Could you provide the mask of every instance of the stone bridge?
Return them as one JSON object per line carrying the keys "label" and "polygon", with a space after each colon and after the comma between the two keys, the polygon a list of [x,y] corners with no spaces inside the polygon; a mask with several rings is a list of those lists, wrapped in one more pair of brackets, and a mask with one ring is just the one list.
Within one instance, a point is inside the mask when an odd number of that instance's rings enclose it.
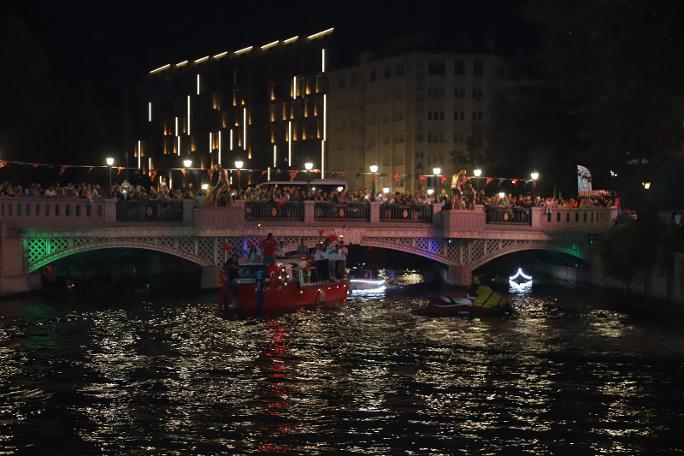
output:
{"label": "stone bridge", "polygon": [[284,204],[248,202],[225,208],[196,208],[190,199],[181,203],[158,203],[45,199],[27,198],[0,198],[0,295],[27,290],[28,275],[55,261],[78,253],[109,248],[136,248],[168,253],[204,267],[203,287],[217,286],[219,268],[231,251],[244,252],[249,242],[261,239],[269,232],[286,243],[286,250],[294,250],[301,240],[311,247],[323,237],[333,233],[344,238],[348,244],[382,248],[414,254],[443,264],[447,270],[447,282],[454,284],[470,284],[472,270],[502,255],[525,250],[556,250],[581,258],[585,256],[590,236],[604,232],[611,226],[616,213],[615,208],[555,209],[548,212],[540,208],[515,211],[478,207],[474,210],[442,210],[439,205],[412,207],[387,207],[378,202],[359,205],[327,205],[311,201]]}

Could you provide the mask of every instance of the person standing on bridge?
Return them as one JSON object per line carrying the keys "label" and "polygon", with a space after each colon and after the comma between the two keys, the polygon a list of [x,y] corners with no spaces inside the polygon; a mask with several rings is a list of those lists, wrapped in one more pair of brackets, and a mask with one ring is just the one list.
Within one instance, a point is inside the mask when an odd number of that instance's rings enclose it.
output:
{"label": "person standing on bridge", "polygon": [[275,259],[277,244],[276,240],[273,237],[272,233],[268,233],[267,238],[262,241],[262,246],[264,262],[265,266],[269,266],[275,263]]}

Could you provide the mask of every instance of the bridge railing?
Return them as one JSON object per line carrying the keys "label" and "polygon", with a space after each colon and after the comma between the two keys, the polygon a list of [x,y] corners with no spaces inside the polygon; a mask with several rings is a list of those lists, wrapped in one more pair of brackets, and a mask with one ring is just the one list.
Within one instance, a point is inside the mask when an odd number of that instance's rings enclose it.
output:
{"label": "bridge railing", "polygon": [[180,201],[163,201],[141,200],[118,200],[116,210],[116,221],[147,222],[182,222],[184,218],[184,204]]}
{"label": "bridge railing", "polygon": [[347,220],[370,221],[370,204],[344,204],[324,203],[316,202],[314,208],[314,220]]}
{"label": "bridge railing", "polygon": [[536,229],[556,231],[581,231],[594,232],[607,230],[612,226],[617,215],[617,208],[611,207],[592,207],[588,208],[532,208],[533,220],[532,227]]}
{"label": "bridge railing", "polygon": [[21,197],[0,197],[0,221],[19,227],[38,227],[51,226],[60,227],[69,226],[86,227],[92,225],[101,225],[115,223],[116,200],[94,199],[95,200],[82,199],[48,198]]}
{"label": "bridge railing", "polygon": [[431,223],[433,220],[433,209],[432,205],[405,205],[385,204],[380,207],[380,221],[402,222],[425,223]]}
{"label": "bridge railing", "polygon": [[248,201],[244,203],[244,212],[246,221],[280,220],[288,221],[304,221],[304,206],[302,202],[282,202],[260,201]]}
{"label": "bridge railing", "polygon": [[485,206],[486,222],[488,224],[511,225],[532,225],[532,213],[530,208],[521,208],[517,207],[507,208],[492,206]]}

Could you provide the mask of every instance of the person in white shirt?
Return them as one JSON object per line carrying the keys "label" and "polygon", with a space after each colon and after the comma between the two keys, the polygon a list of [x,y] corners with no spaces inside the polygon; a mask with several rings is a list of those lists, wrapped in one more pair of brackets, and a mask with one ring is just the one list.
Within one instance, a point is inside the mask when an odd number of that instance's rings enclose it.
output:
{"label": "person in white shirt", "polygon": [[327,246],[325,250],[325,255],[328,262],[328,279],[332,281],[335,279],[335,265],[337,258],[337,253],[335,244],[331,241]]}

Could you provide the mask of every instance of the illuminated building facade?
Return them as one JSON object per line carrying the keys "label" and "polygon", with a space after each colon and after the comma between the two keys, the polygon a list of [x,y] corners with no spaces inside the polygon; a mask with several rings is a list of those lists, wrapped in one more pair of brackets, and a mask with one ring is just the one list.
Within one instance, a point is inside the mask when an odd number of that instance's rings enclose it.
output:
{"label": "illuminated building facade", "polygon": [[[432,174],[433,167],[441,167],[441,174],[449,176],[457,170],[452,158],[466,152],[469,140],[485,141],[489,130],[496,127],[494,105],[505,86],[506,62],[503,58],[487,54],[428,53],[418,52],[375,60],[367,59],[351,67],[331,71],[329,75],[329,112],[328,145],[330,152],[329,170],[344,170],[352,187],[370,187],[369,164],[377,164],[383,176],[377,187],[388,187],[393,191],[415,191],[420,187],[419,174]],[[428,178],[424,185],[435,186],[435,178]]]}
{"label": "illuminated building facade", "polygon": [[[160,170],[162,178],[173,180],[176,171],[165,171],[180,168],[184,160],[192,159],[192,167],[207,170],[218,164],[225,168],[233,168],[236,160],[244,161],[244,168],[263,171],[264,179],[279,171],[284,178],[288,168],[303,169],[305,162],[310,161],[325,172],[327,112],[326,51],[334,29],[328,29],[308,36],[298,36],[164,65],[149,72],[137,93],[132,124],[136,128],[128,164],[149,175],[151,169]],[[249,173],[250,179],[262,180],[258,172]]]}

